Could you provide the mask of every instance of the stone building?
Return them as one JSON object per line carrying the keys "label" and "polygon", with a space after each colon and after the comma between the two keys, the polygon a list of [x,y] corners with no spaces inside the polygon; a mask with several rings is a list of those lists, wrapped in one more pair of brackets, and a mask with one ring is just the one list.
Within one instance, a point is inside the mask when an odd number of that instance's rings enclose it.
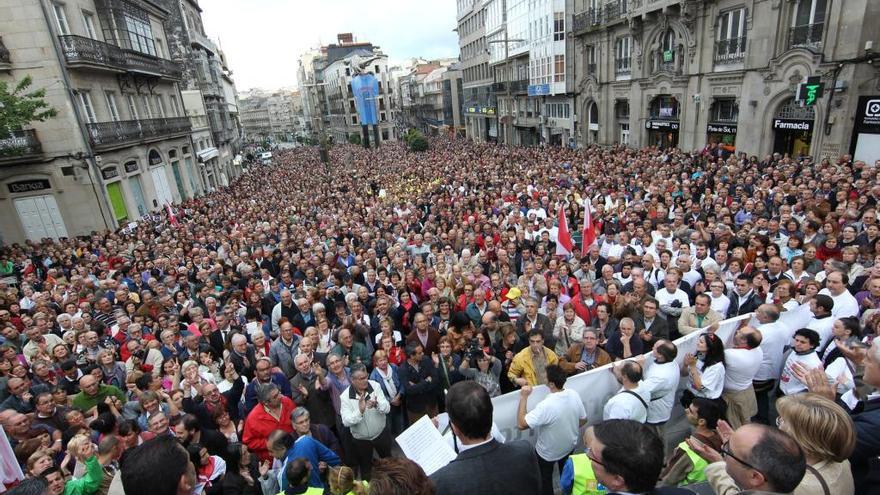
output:
{"label": "stone building", "polygon": [[43,123],[35,122],[0,138],[0,211],[0,240],[6,243],[87,234],[94,230],[113,229],[197,193],[195,155],[191,141],[192,124],[184,111],[179,84],[183,76],[181,63],[171,60],[165,25],[171,13],[160,1],[108,0],[70,0],[60,3],[44,0],[3,0],[0,4],[0,37],[8,53],[8,60],[0,61],[0,78],[12,85],[29,75],[33,78],[33,89],[45,88],[47,101],[59,114]]}
{"label": "stone building", "polygon": [[[703,148],[707,143],[726,144],[751,155],[763,156],[774,152],[833,158],[860,149],[859,157],[880,158],[880,102],[872,107],[870,101],[878,99],[880,64],[871,64],[880,34],[880,2],[869,0],[574,0],[570,34],[574,42],[574,69],[577,79],[577,140],[579,145],[624,143],[635,147],[653,145],[691,150]],[[812,107],[796,102],[796,89],[809,77],[819,77],[826,91]]]}

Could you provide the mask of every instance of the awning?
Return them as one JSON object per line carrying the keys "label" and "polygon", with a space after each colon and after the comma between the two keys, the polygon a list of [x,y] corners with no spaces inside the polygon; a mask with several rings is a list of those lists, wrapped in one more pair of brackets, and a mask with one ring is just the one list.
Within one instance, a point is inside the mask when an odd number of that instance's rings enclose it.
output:
{"label": "awning", "polygon": [[211,148],[206,148],[201,151],[197,152],[198,161],[203,163],[213,158],[216,158],[219,154],[219,150],[215,147],[209,147]]}

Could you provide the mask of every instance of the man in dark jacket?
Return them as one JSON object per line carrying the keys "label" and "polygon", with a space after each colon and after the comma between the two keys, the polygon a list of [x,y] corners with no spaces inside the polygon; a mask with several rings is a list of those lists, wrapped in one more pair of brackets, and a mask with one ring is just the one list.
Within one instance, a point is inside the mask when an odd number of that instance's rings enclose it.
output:
{"label": "man in dark jacket", "polygon": [[404,390],[404,395],[409,422],[411,425],[425,414],[431,417],[437,415],[437,390],[439,382],[439,375],[431,359],[425,355],[423,346],[416,342],[409,342],[405,349],[406,361],[399,367],[399,375],[401,384]]}
{"label": "man in dark jacket", "polygon": [[751,288],[752,284],[751,277],[745,274],[741,274],[735,279],[734,290],[730,292],[730,302],[727,314],[727,318],[731,318],[755,311],[762,303]]}
{"label": "man in dark jacket", "polygon": [[508,495],[516,493],[541,493],[541,481],[535,451],[527,441],[521,440],[502,444],[493,439],[491,434],[493,405],[485,388],[472,380],[455,383],[449,390],[446,397],[446,407],[459,454],[451,463],[432,474],[430,478],[435,483],[437,495],[445,495],[465,493],[478,493],[482,495]]}

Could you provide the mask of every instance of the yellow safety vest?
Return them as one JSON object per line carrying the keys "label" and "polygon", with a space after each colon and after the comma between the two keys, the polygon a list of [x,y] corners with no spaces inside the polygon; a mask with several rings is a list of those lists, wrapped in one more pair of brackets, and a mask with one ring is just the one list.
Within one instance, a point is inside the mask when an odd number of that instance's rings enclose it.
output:
{"label": "yellow safety vest", "polygon": [[693,465],[693,469],[689,472],[684,480],[679,484],[683,486],[684,485],[698,483],[706,481],[705,469],[708,465],[708,462],[692,450],[687,443],[683,441],[677,446],[682,449],[691,461]]}
{"label": "yellow safety vest", "polygon": [[[305,495],[323,495],[324,493],[324,488],[308,487],[306,491],[302,494]],[[286,495],[286,494],[283,490],[276,495]]]}
{"label": "yellow safety vest", "polygon": [[573,472],[573,476],[572,495],[602,495],[606,493],[607,489],[598,483],[593,470],[592,463],[585,453],[569,456],[572,462]]}

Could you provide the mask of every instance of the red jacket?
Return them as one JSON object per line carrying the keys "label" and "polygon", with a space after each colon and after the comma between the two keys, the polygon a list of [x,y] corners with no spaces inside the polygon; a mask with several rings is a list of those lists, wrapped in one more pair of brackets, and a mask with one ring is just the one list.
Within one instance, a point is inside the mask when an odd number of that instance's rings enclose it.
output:
{"label": "red jacket", "polygon": [[242,440],[254,454],[258,456],[261,461],[272,460],[267,448],[267,438],[272,431],[279,429],[289,432],[293,431],[291,415],[296,405],[289,397],[281,396],[282,408],[279,421],[269,414],[261,404],[256,405],[246,418],[244,428]]}

